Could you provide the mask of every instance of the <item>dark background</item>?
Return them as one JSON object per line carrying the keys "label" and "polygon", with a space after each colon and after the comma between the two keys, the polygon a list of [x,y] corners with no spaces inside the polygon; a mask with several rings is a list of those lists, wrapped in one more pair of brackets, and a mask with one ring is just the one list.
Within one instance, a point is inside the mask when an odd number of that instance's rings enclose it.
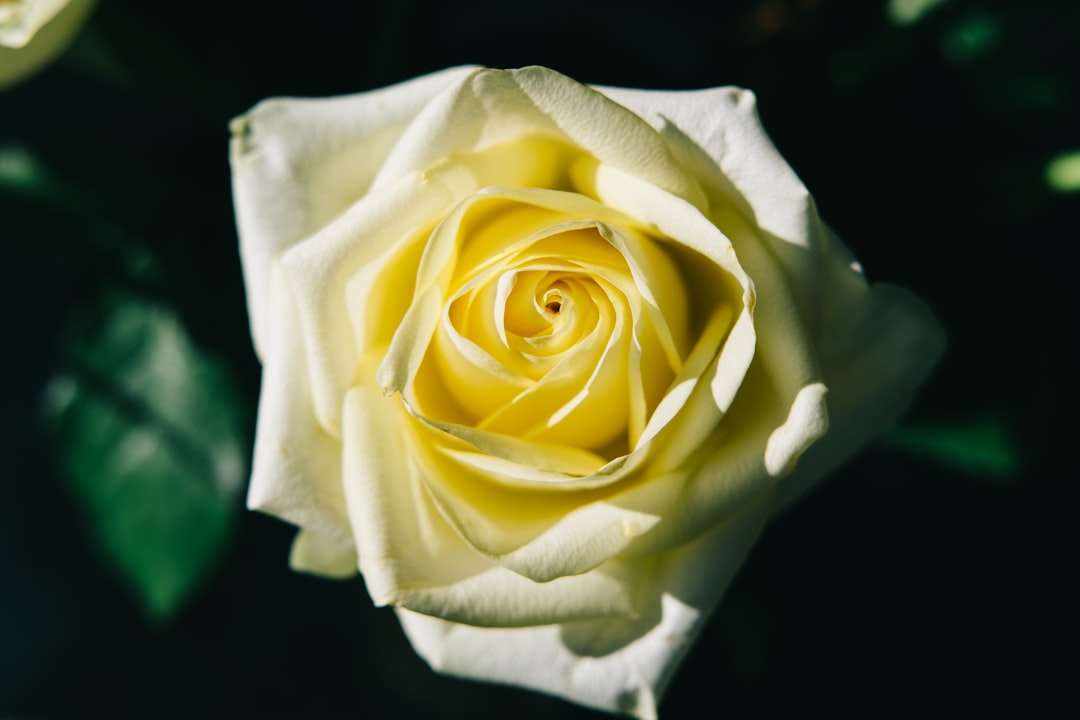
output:
{"label": "dark background", "polygon": [[950,336],[950,349],[898,433],[862,453],[766,532],[661,703],[661,717],[905,716],[1041,717],[1076,712],[1075,637],[1066,630],[1077,609],[1076,506],[1065,497],[1076,476],[1077,338],[1075,268],[1066,251],[1080,241],[1080,193],[1055,191],[1045,179],[1049,161],[1080,146],[1080,3],[1045,0],[950,0],[910,25],[891,22],[884,3],[861,0],[754,0],[711,5],[672,0],[651,7],[623,2],[294,3],[234,2],[211,6],[110,0],[97,9],[69,54],[38,76],[0,95],[0,147],[27,148],[50,171],[55,192],[33,195],[0,189],[0,300],[3,316],[0,514],[0,715],[21,718],[256,716],[501,718],[600,717],[554,698],[436,676],[411,652],[390,610],[372,608],[361,581],[333,582],[292,573],[285,564],[293,530],[282,522],[237,508],[230,541],[204,582],[169,619],[148,617],[96,538],[94,526],[62,470],[63,446],[48,432],[39,401],[46,383],[70,360],[71,325],[115,288],[175,310],[198,347],[225,362],[241,399],[245,442],[250,443],[260,373],[248,337],[229,186],[226,122],[267,96],[353,93],[455,64],[547,65],[586,82],[662,89],[740,84],[756,91],[765,127],[874,280],[905,284],[935,308]]}

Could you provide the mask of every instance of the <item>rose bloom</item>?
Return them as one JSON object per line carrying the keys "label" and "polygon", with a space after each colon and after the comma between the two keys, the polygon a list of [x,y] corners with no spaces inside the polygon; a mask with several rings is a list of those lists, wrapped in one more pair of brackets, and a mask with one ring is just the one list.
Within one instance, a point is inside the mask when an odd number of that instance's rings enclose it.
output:
{"label": "rose bloom", "polygon": [[42,68],[56,57],[65,49],[84,22],[94,4],[94,0],[0,0],[0,89],[24,79]]}
{"label": "rose bloom", "polygon": [[455,68],[376,91],[332,99],[271,99],[234,121],[231,153],[236,211],[254,344],[264,367],[249,505],[299,526],[290,562],[297,569],[335,577],[361,572],[374,603],[393,606],[414,648],[438,672],[535,688],[588,706],[650,718],[665,686],[769,517],[896,419],[942,350],[942,332],[927,308],[901,289],[868,285],[851,254],[819,220],[810,195],[770,143],[756,115],[754,95],[736,87],[682,92],[587,87],[544,67],[508,71]]}

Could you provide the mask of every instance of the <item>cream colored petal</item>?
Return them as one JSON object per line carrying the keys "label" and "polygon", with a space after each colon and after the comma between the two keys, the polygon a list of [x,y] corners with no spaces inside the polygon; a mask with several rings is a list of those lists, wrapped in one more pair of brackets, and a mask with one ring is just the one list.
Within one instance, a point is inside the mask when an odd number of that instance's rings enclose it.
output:
{"label": "cream colored petal", "polygon": [[895,422],[911,402],[917,388],[926,378],[944,350],[945,336],[941,326],[926,305],[905,290],[883,285],[866,287],[856,271],[849,268],[850,276],[845,280],[834,278],[838,285],[850,284],[858,299],[829,319],[827,335],[822,338],[822,362],[825,382],[829,389],[827,398],[830,420],[829,432],[803,455],[793,473],[779,484],[778,506],[786,506],[807,492],[821,477]]}
{"label": "cream colored petal", "polygon": [[[708,257],[711,253],[718,265],[726,260],[724,253],[738,254],[738,267],[726,268],[731,276],[753,278],[752,294],[744,300],[753,310],[753,328],[748,328],[746,313],[738,319],[715,366],[705,376],[711,378],[714,407],[698,394],[693,395],[665,438],[659,440],[659,461],[664,467],[700,448],[716,446],[711,458],[701,460],[701,468],[671,507],[662,512],[666,522],[633,546],[646,554],[685,541],[715,524],[747,497],[751,497],[772,484],[826,430],[828,417],[821,389],[822,373],[814,329],[806,324],[818,314],[816,305],[806,305],[788,283],[785,270],[774,254],[769,252],[745,219],[730,210],[722,214],[727,235],[704,245],[709,233],[692,228],[696,213],[678,211],[679,201],[656,188],[602,166],[596,169],[595,182],[599,198],[619,209],[637,205],[662,232]],[[719,410],[726,414],[718,427],[702,419]],[[800,248],[812,267],[820,267],[820,257]],[[632,493],[614,503],[634,502]]]}
{"label": "cream colored petal", "polygon": [[704,208],[705,197],[692,178],[682,171],[659,136],[638,117],[606,99],[603,95],[554,71],[537,66],[515,70],[479,69],[429,104],[404,133],[374,183],[376,187],[410,172],[419,172],[456,153],[479,149],[533,135],[568,140],[604,162],[646,179]]}
{"label": "cream colored petal", "polygon": [[247,499],[248,507],[274,515],[344,544],[351,543],[351,531],[345,514],[341,474],[341,444],[321,428],[313,411],[308,368],[303,348],[295,305],[279,269],[275,266],[271,282],[272,291],[268,317],[272,332],[268,337],[267,355],[263,370],[252,472]]}
{"label": "cream colored petal", "polygon": [[440,516],[422,484],[401,424],[410,421],[397,396],[385,397],[372,388],[356,388],[346,397],[344,466],[349,482],[346,487],[347,501],[365,582],[375,604],[397,605],[475,625],[521,626],[592,617],[632,615],[641,575],[638,566],[612,562],[588,576],[566,578],[541,586],[498,566],[468,547]]}
{"label": "cream colored petal", "polygon": [[536,582],[545,583],[564,576],[590,572],[621,552],[637,537],[646,533],[662,519],[650,512],[639,512],[603,502],[593,502],[566,515],[543,533],[518,549],[495,558],[500,565]]}
{"label": "cream colored petal", "polygon": [[[565,489],[576,489],[612,483],[615,472],[608,473],[607,469],[616,461],[606,462],[603,457],[585,449],[572,446],[545,443],[486,432],[467,426],[441,422],[423,416],[420,421],[428,428],[428,432],[442,433],[460,443],[462,447],[453,449],[488,456],[520,465],[523,473],[529,473],[532,468],[540,472],[563,473],[570,480],[582,478],[582,483],[568,482]],[[425,445],[442,451],[449,441],[445,438],[424,441]]]}
{"label": "cream colored petal", "polygon": [[684,278],[680,276],[675,264],[659,243],[631,230],[601,224],[597,227],[601,235],[618,250],[625,260],[634,282],[633,288],[625,288],[624,293],[639,298],[650,317],[650,324],[657,333],[657,337],[666,355],[670,368],[676,371],[681,367],[683,358],[690,348],[687,336],[688,314],[688,304]]}
{"label": "cream colored petal", "polygon": [[[696,470],[679,494],[677,504],[659,512],[678,521],[660,523],[652,532],[638,539],[626,552],[647,555],[682,542],[709,528],[720,518],[784,474],[778,485],[778,505],[789,504],[897,418],[940,354],[944,339],[939,326],[924,305],[906,292],[890,287],[868,288],[858,273],[850,268],[848,277],[834,277],[833,292],[856,292],[860,298],[841,317],[831,319],[832,334],[822,349],[823,382],[811,382],[793,394],[784,379],[765,363],[755,361],[747,373],[742,389],[718,430],[713,452]],[[760,355],[774,354],[784,339],[762,331]],[[643,503],[632,492],[611,501],[634,510]],[[687,401],[688,411],[694,408],[693,399]],[[655,499],[645,501],[659,508]]]}
{"label": "cream colored petal", "polygon": [[656,185],[699,208],[704,207],[705,197],[696,183],[679,165],[676,159],[637,114],[623,112],[621,107],[612,103],[601,93],[544,67],[533,66],[511,72],[516,83],[529,97],[536,107],[553,120],[568,137],[600,162]]}
{"label": "cream colored petal", "polygon": [[640,582],[648,580],[648,567],[610,561],[590,572],[582,575],[560,577],[544,583],[538,583],[503,567],[493,565],[488,569],[442,586],[402,587],[394,594],[390,604],[396,607],[476,627],[524,627],[599,618],[627,618],[636,616]]}
{"label": "cream colored petal", "polygon": [[783,338],[768,332],[763,322],[758,354],[745,373],[733,402],[719,421],[708,420],[716,414],[713,395],[706,386],[693,387],[682,411],[656,437],[655,461],[660,468],[672,468],[662,485],[651,483],[631,489],[608,501],[627,510],[650,508],[664,519],[652,531],[635,539],[623,554],[646,557],[689,541],[713,527],[777,484],[777,476],[788,472],[801,453],[820,438],[828,425],[822,385],[814,380],[799,388],[760,357],[776,351]]}
{"label": "cream colored petal", "polygon": [[828,415],[825,404],[826,386],[822,383],[811,383],[800,390],[795,398],[786,421],[770,434],[765,450],[764,462],[767,472],[773,476],[779,476],[792,470],[802,453],[826,433],[828,426]]}
{"label": "cream colored petal", "polygon": [[[679,441],[682,455],[657,460],[653,467],[642,467],[649,457],[646,448],[603,470],[595,460],[585,470],[596,474],[580,478],[554,475],[536,468],[549,467],[555,457],[538,446],[492,435],[485,444],[479,433],[455,432],[475,448],[453,447],[443,428],[414,425],[411,457],[415,458],[425,485],[440,512],[476,550],[509,569],[539,582],[587,571],[616,555],[670,514],[669,524],[682,525],[682,515],[690,511],[680,505],[687,473],[663,469],[681,467],[688,453],[700,452],[700,444],[713,434],[717,417],[711,386],[702,382],[685,409],[674,411],[679,419],[663,429],[662,440],[669,444]],[[763,472],[746,478],[740,494],[729,502],[720,502],[721,498],[696,499],[698,520],[694,530],[699,533],[706,518],[714,524],[745,500],[747,488],[760,490],[768,475]],[[761,465],[768,433],[781,423],[788,409],[774,400],[778,410],[765,418],[769,423],[756,435],[757,443],[733,470]],[[605,501],[612,493],[603,489],[639,472],[645,472],[650,479]],[[565,490],[557,496],[528,492],[540,489]],[[689,435],[698,439],[688,447],[680,445]]]}
{"label": "cream colored petal", "polygon": [[822,330],[817,309],[823,306],[829,285],[830,266],[849,266],[853,259],[849,250],[822,224],[810,193],[771,142],[759,118],[754,93],[733,86],[693,91],[655,91],[601,87],[601,91],[640,115],[657,128],[683,166],[696,175],[711,197],[710,215],[731,238],[741,256],[747,243],[763,244],[781,271],[779,278],[787,282],[794,299],[806,314],[802,321],[812,333]]}
{"label": "cream colored petal", "polygon": [[[443,185],[413,176],[400,179],[398,183],[369,194],[313,236],[282,254],[281,264],[295,295],[310,372],[310,380],[316,414],[326,430],[335,436],[341,431],[341,399],[348,388],[357,382],[371,382],[372,378],[358,377],[357,368],[361,358],[377,348],[363,348],[363,339],[352,334],[357,326],[350,314],[349,301],[360,305],[359,311],[370,312],[369,304],[377,304],[380,314],[401,317],[414,301],[409,280],[413,273],[411,264],[389,270],[405,280],[390,287],[370,284],[377,280],[362,273],[366,266],[384,253],[400,251],[407,255],[410,240],[453,205],[453,197]],[[383,293],[367,292],[373,287],[381,289]]]}
{"label": "cream colored petal", "polygon": [[725,591],[768,516],[772,504],[766,496],[739,515],[700,539],[656,559],[647,599],[638,618],[622,620],[595,620],[517,629],[471,627],[399,609],[399,619],[415,650],[437,671],[466,678],[524,686],[605,711],[625,713],[646,720],[656,719],[657,705],[673,673]]}
{"label": "cream colored petal", "polygon": [[[754,93],[740,88],[724,87],[692,91],[657,91],[603,87],[600,91],[641,116],[665,137],[673,154],[686,166],[699,173],[710,190],[720,190],[725,200],[743,199],[745,204],[737,209],[751,211],[758,227],[785,242],[806,248],[815,243],[817,230],[810,196],[801,181],[780,155],[765,132],[758,117]],[[696,154],[703,150],[714,166],[711,172]]]}
{"label": "cream colored petal", "polygon": [[[522,510],[496,502],[487,502],[474,491],[471,497],[463,496],[459,478],[452,482],[447,478],[428,475],[426,484],[436,505],[454,528],[471,546],[494,562],[535,582],[545,583],[561,577],[583,573],[597,567],[617,555],[635,539],[655,526],[661,519],[649,506],[632,508],[565,494],[532,496],[504,491],[508,497],[501,502],[529,504],[529,508]],[[464,476],[470,468],[458,467],[458,472]],[[488,498],[501,494],[493,489]]]}
{"label": "cream colored petal", "polygon": [[[465,467],[449,456],[427,454],[424,479],[444,517],[479,551],[520,574],[539,581],[590,570],[644,535],[672,508],[670,525],[680,525],[683,513],[695,516],[694,533],[702,532],[772,483],[764,468],[768,437],[789,417],[791,405],[806,378],[806,343],[798,344],[799,332],[789,333],[790,319],[764,331],[772,340],[792,343],[776,353],[775,369],[788,393],[758,395],[771,403],[750,416],[754,421],[738,432],[754,441],[741,444],[738,469],[756,469],[733,479],[725,472],[717,483],[740,483],[734,496],[695,497],[700,507],[688,509],[680,501],[683,479],[655,480],[599,503],[600,497],[579,496],[577,508],[564,499],[540,503],[516,497],[506,488],[485,488],[481,477],[486,469]],[[700,292],[695,299],[717,305],[713,323],[707,323],[702,342],[688,360],[685,394],[681,382],[656,411],[662,422],[646,431],[644,444],[655,440],[661,460],[646,471],[652,475],[672,472],[692,453],[700,451],[733,401],[755,351],[755,333],[748,309],[754,305],[754,293],[726,238],[686,201],[610,169],[598,169],[596,186],[619,207],[648,206],[642,219],[694,254],[699,265],[706,260],[743,293],[731,299],[719,289]],[[793,305],[778,281],[765,283],[769,293],[764,322],[779,317]],[[559,193],[532,193],[523,194],[529,201],[570,207],[583,202]],[[491,435],[492,446],[484,449],[503,459],[524,463],[531,460]],[[730,303],[741,300],[744,306],[733,327]],[[437,438],[416,441],[421,449],[446,442]],[[677,531],[659,533],[659,538],[693,537]],[[794,453],[797,442],[777,443],[775,447]],[[427,333],[405,328],[402,337],[413,338]],[[472,443],[473,437],[461,429],[453,434]],[[531,514],[524,519],[517,505],[527,505]],[[688,409],[681,407],[688,395],[695,399]],[[406,379],[416,373],[407,369],[399,376]],[[702,375],[708,380],[694,393]],[[788,438],[798,434],[789,426]],[[584,201],[590,211],[596,203]],[[590,542],[578,542],[583,533]],[[608,475],[606,485],[616,478]]]}
{"label": "cream colored petal", "polygon": [[[583,478],[584,486],[574,482],[578,478],[566,477],[561,482],[551,473],[523,472],[529,468],[520,458],[510,458],[513,462],[491,462],[484,453],[469,452],[451,445],[450,438],[436,436],[437,431],[417,423],[412,426],[413,435],[408,446],[420,481],[432,502],[449,524],[480,555],[539,582],[586,571],[613,557],[635,537],[647,531],[658,520],[647,505],[627,509],[606,505],[601,483],[613,484],[634,470],[632,462],[605,475],[594,475]],[[518,465],[519,473],[509,469],[508,465]],[[561,492],[556,492],[559,485],[568,486]]]}
{"label": "cream colored petal", "polygon": [[[535,208],[549,208],[558,214],[530,211],[521,231],[530,233],[519,239],[514,222],[504,231],[494,233],[503,245],[493,244],[493,252],[518,252],[517,258],[526,257],[516,248],[536,243],[538,248],[549,234],[543,222],[558,222],[557,227],[570,231],[582,217],[600,226],[608,241],[602,246],[611,252],[611,243],[617,243],[637,270],[629,269],[639,286],[652,284],[656,298],[647,293],[644,299],[651,302],[655,328],[675,323],[675,332],[666,336],[665,348],[669,362],[679,362],[686,332],[675,319],[669,323],[660,309],[682,311],[686,303],[665,253],[646,251],[647,241],[638,237],[628,216],[576,194],[528,188],[488,188],[462,202],[434,233],[420,266],[418,284],[431,289],[416,299],[402,323],[379,369],[379,381],[387,392],[403,391],[410,406],[423,413],[424,401],[410,390],[410,379],[418,378],[431,336],[440,337],[438,308],[444,300],[447,286],[455,272],[469,274],[468,267],[456,272],[454,268],[462,263],[457,254],[467,258],[475,241],[471,237],[462,249],[459,228],[478,208],[495,206],[515,208],[514,202]],[[725,239],[703,216],[681,199],[652,188],[668,199],[666,217],[677,218],[669,224],[690,236],[695,248],[700,247],[716,265],[740,276],[731,280],[732,285],[741,280],[744,303],[752,300],[752,292]],[[711,289],[696,299],[710,302],[738,302],[738,298],[712,297],[721,290]],[[465,378],[472,375],[442,370],[444,377]],[[676,219],[688,211],[698,219],[696,223]],[[738,353],[745,365],[754,350],[751,342],[746,353]],[[519,434],[529,432],[528,428],[509,429],[498,426],[503,431]],[[515,210],[498,215],[499,222],[516,216]],[[724,376],[731,388],[737,387],[738,377]],[[662,213],[656,213],[642,222],[657,220]],[[726,355],[737,365],[734,349]],[[440,363],[452,357],[449,353],[437,358]],[[631,195],[629,207],[641,197]],[[485,234],[492,222],[484,222]],[[463,354],[454,352],[453,357],[464,358]],[[438,390],[440,384],[427,383]],[[530,409],[529,416],[540,416]]]}
{"label": "cream colored petal", "polygon": [[294,538],[289,560],[290,566],[295,570],[333,578],[345,579],[355,576],[358,571],[358,560],[354,544],[351,538],[345,543],[314,531],[301,529]]}
{"label": "cream colored petal", "polygon": [[[636,450],[648,444],[678,416],[683,413],[689,397],[700,386],[704,386],[708,377],[718,375],[714,367],[722,359],[717,357],[720,350],[728,344],[736,348],[728,362],[734,372],[745,354],[752,355],[756,340],[750,315],[744,310],[735,320],[732,306],[722,305],[709,314],[701,329],[696,343],[645,427],[634,448]],[[668,460],[657,458],[655,462],[662,467],[671,467],[678,464],[700,444],[702,437],[711,434],[725,408],[717,408],[714,392],[709,403],[703,402],[696,408],[700,414],[694,414],[692,419],[679,421],[686,424],[690,432],[679,434],[673,439],[669,439],[661,452]]]}
{"label": "cream colored petal", "polygon": [[[671,247],[692,251],[684,257],[683,272],[690,272],[695,265],[706,265],[724,272],[702,279],[709,285],[695,288],[695,283],[690,283],[690,291],[697,290],[718,310],[724,304],[725,284],[730,284],[738,295],[726,302],[742,303],[718,360],[711,366],[706,377],[712,389],[717,418],[725,412],[741,388],[744,374],[757,352],[756,334],[767,333],[787,343],[783,350],[766,357],[765,361],[777,364],[777,372],[789,377],[793,395],[807,382],[814,379],[812,360],[807,356],[808,344],[802,337],[797,310],[783,282],[758,246],[751,246],[737,252],[732,241],[693,206],[681,198],[611,167],[601,165],[592,169],[592,182],[601,201],[617,210],[636,213],[637,217],[671,240]],[[710,335],[710,322],[717,315],[699,310],[707,319],[701,335]],[[698,436],[711,432],[711,423],[688,429]],[[654,433],[656,423],[650,423],[643,435],[647,441]],[[679,444],[697,446],[684,440]],[[668,410],[662,400],[660,408]]]}
{"label": "cream colored petal", "polygon": [[269,280],[271,259],[325,225],[368,191],[370,184],[397,138],[420,110],[436,94],[472,71],[467,68],[453,68],[389,87],[353,95],[323,99],[282,98],[266,100],[232,122],[231,162],[233,173],[233,190],[249,310],[257,353],[264,356],[268,328]]}
{"label": "cream colored petal", "polygon": [[[479,423],[476,428],[517,437],[592,449],[600,448],[621,433],[625,436],[625,390],[621,386],[625,377],[625,358],[629,352],[626,311],[613,305],[612,300],[621,298],[597,297],[595,304],[599,319],[594,329],[574,347],[566,351],[561,360],[547,375],[508,404]],[[608,295],[618,295],[609,288]]]}
{"label": "cream colored petal", "polygon": [[[675,419],[656,438],[659,448],[693,434],[698,439],[677,458],[656,457],[653,466],[629,463],[605,478],[610,485],[643,470],[650,482],[633,484],[615,494],[587,478],[584,487],[567,481],[564,485],[580,489],[569,495],[522,495],[520,482],[518,491],[486,484],[471,474],[488,476],[499,470],[485,465],[449,465],[436,461],[425,477],[435,502],[461,535],[494,561],[536,581],[586,571],[620,552],[643,558],[687,542],[732,516],[776,483],[765,463],[771,436],[791,418],[806,419],[802,402],[792,409],[793,398],[779,397],[765,368],[759,362],[749,369],[745,386],[718,428],[712,392],[708,385],[698,384]],[[797,420],[783,430],[775,452],[785,462],[821,431],[819,421],[800,426]],[[687,451],[703,455],[685,467]],[[531,487],[537,487],[543,480],[535,479]],[[644,457],[636,452],[629,460]]]}
{"label": "cream colored petal", "polygon": [[[658,461],[664,467],[672,466],[664,442],[674,443],[680,453],[690,452],[690,460],[683,460],[681,474],[674,469],[659,489],[650,483],[626,491],[608,502],[630,511],[648,507],[664,518],[652,531],[637,538],[622,554],[647,557],[694,539],[776,486],[779,476],[789,472],[794,464],[796,476],[801,466],[800,453],[811,453],[828,425],[822,384],[815,382],[793,392],[784,389],[767,365],[755,359],[744,376],[742,386],[724,417],[703,434],[701,416],[709,417],[713,406],[708,388],[696,387],[685,402],[685,409],[658,437]],[[682,446],[687,436],[694,438],[697,444],[688,449]],[[761,354],[767,350],[769,338],[761,337]]]}
{"label": "cream colored petal", "polygon": [[[784,313],[785,317],[798,319],[801,331],[819,356],[817,373],[828,389],[829,432],[800,458],[794,474],[781,483],[782,505],[792,501],[835,465],[895,421],[940,354],[945,340],[938,322],[922,303],[905,292],[885,287],[868,288],[849,250],[819,220],[811,196],[766,135],[757,114],[753,93],[735,87],[686,92],[645,91],[603,88],[603,92],[641,115],[665,136],[674,154],[697,174],[714,199],[714,214],[745,262],[751,245],[769,248],[759,259],[773,262],[782,272],[771,277],[787,281],[799,313]],[[747,267],[755,281],[768,276]]]}
{"label": "cream colored petal", "polygon": [[[817,310],[822,304],[822,293],[828,285],[825,267],[836,259],[851,263],[850,253],[820,221],[813,199],[795,173],[779,154],[760,122],[753,92],[737,88],[727,87],[687,92],[642,91],[606,88],[602,91],[640,114],[663,134],[673,152],[709,193],[711,204],[710,215],[731,238],[740,257],[750,244],[763,246],[781,272],[775,278],[787,285],[789,294],[803,313],[799,324],[813,335],[821,328]],[[756,282],[760,275],[751,271]]]}
{"label": "cream colored petal", "polygon": [[[81,28],[95,4],[95,0],[31,0],[28,4],[23,3],[6,22],[4,17],[0,15],[0,89],[13,85],[38,71],[61,54],[67,47]],[[0,4],[1,14],[5,4]]]}

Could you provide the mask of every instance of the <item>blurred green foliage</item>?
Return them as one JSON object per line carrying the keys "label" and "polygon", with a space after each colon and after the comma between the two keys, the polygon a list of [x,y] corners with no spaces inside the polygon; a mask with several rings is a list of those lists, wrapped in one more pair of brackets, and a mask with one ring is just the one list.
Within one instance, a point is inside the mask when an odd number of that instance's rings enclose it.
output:
{"label": "blurred green foliage", "polygon": [[44,172],[29,152],[18,146],[0,147],[0,188],[13,193],[41,194],[48,191],[48,182]]}
{"label": "blurred green foliage", "polygon": [[237,509],[237,497],[244,486],[247,455],[241,423],[241,405],[224,367],[192,344],[174,313],[136,298],[112,294],[83,317],[94,317],[93,326],[75,334],[68,343],[66,366],[47,388],[45,411],[55,433],[62,465],[89,514],[108,554],[135,589],[149,615],[160,618],[170,615],[210,570],[223,549]]}
{"label": "blurred green foliage", "polygon": [[894,450],[933,460],[974,475],[1006,483],[1016,475],[1022,464],[1015,443],[1005,425],[999,420],[987,418],[965,423],[938,424],[926,426],[900,426],[882,440],[883,445]]}

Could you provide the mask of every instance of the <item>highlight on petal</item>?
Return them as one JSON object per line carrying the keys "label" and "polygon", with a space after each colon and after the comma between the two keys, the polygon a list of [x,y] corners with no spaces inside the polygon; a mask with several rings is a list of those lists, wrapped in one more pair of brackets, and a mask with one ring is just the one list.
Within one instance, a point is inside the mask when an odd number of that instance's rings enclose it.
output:
{"label": "highlight on petal", "polygon": [[775,430],[770,436],[765,449],[765,466],[770,475],[777,476],[793,469],[799,456],[816,441],[825,434],[828,426],[828,417],[825,404],[826,385],[819,383],[813,383],[800,390],[793,403],[788,417],[784,424]]}

